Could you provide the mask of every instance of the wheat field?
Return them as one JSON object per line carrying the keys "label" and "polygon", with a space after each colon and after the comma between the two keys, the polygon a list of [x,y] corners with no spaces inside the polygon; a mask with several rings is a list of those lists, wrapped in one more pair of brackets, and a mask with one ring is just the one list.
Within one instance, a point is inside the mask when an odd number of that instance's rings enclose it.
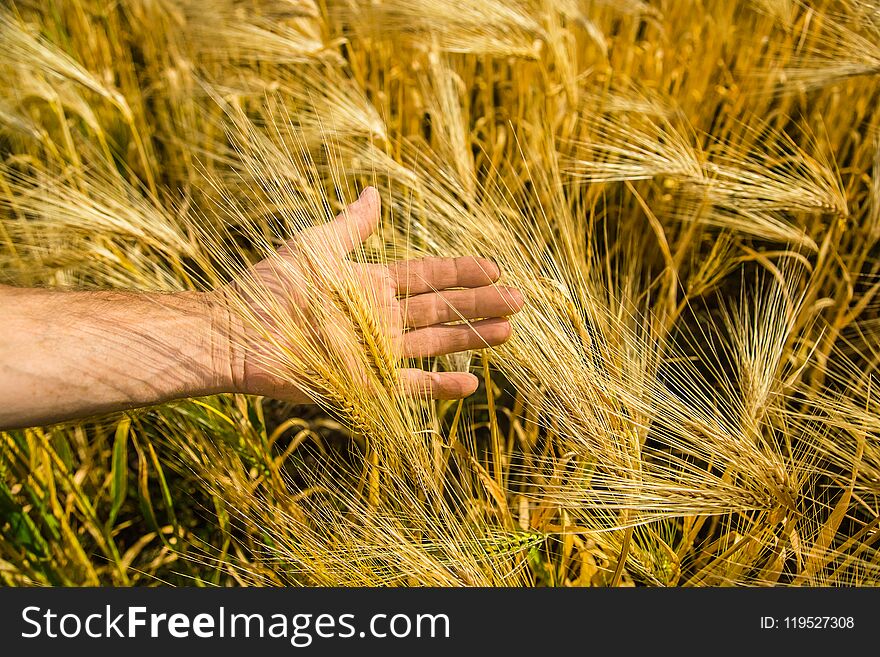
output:
{"label": "wheat field", "polygon": [[[402,395],[396,377],[402,363],[374,328],[373,304],[352,275],[337,281],[333,297],[312,300],[347,316],[353,328],[339,344],[323,345],[298,334],[278,303],[265,308],[285,337],[260,358],[282,377],[307,369],[310,406],[239,394],[200,398],[79,422],[0,433],[0,581],[7,585],[658,586],[872,585],[880,581],[880,101],[880,3],[868,0],[50,0],[13,0],[0,14],[0,284],[61,288],[172,291],[210,289],[273,252],[303,229],[332,217],[371,184],[381,195],[382,226],[352,258],[372,263],[427,256],[491,257],[527,300],[503,346],[417,362],[428,370],[469,371],[481,378],[478,392],[463,401],[434,401]],[[266,322],[239,306],[242,322]]]}

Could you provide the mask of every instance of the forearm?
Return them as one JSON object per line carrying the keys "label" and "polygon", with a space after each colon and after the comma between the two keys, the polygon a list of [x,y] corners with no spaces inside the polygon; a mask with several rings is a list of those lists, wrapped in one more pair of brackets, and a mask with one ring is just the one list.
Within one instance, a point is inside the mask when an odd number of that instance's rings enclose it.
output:
{"label": "forearm", "polygon": [[215,302],[216,296],[197,293],[161,294],[113,292],[70,292],[0,287],[0,429],[44,424],[90,415],[150,405],[174,399],[220,393],[233,389],[228,339],[224,336],[225,307]]}

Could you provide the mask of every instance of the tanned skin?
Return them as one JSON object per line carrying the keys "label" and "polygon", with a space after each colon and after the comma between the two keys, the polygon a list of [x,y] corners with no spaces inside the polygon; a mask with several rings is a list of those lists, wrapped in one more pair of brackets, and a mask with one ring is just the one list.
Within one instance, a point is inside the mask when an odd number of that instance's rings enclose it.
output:
{"label": "tanned skin", "polygon": [[[228,286],[207,292],[158,293],[71,291],[0,287],[0,429],[36,426],[186,398],[233,392],[268,396],[305,404],[310,400],[292,381],[295,377],[277,378],[252,355],[269,348],[264,339],[245,326],[231,308],[229,295],[237,288],[235,280]],[[523,308],[521,292],[495,284],[501,272],[490,260],[473,257],[412,260],[383,265],[354,263],[345,256],[376,229],[380,218],[378,191],[369,187],[334,220],[302,232],[278,252],[288,265],[281,269],[268,260],[255,264],[247,274],[256,283],[290,300],[300,281],[313,279],[307,270],[316,260],[301,254],[320,252],[327,263],[357,280],[371,299],[380,299],[382,326],[400,359],[439,355],[502,344],[512,333],[507,317]],[[407,392],[445,399],[462,398],[475,392],[479,381],[470,373],[401,369],[400,378]],[[313,334],[334,330],[333,326],[309,326]]]}

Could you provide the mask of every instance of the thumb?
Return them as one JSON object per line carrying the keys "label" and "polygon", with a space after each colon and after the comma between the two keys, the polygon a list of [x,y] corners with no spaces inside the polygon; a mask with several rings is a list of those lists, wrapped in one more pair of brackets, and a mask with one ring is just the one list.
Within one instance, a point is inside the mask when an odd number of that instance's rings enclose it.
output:
{"label": "thumb", "polygon": [[335,219],[312,229],[308,237],[318,246],[323,245],[340,256],[344,256],[350,252],[358,245],[362,243],[377,229],[380,219],[380,196],[376,187],[368,186],[361,193],[356,201],[349,205]]}

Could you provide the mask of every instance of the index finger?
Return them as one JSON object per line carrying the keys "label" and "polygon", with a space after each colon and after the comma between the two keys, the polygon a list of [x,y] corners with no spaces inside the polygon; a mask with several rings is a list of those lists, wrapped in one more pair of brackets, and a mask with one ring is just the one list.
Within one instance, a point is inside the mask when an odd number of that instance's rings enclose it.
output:
{"label": "index finger", "polygon": [[500,268],[487,258],[467,257],[429,258],[396,262],[388,265],[389,272],[396,285],[399,295],[412,295],[453,288],[469,288],[486,286],[495,282],[500,277]]}

